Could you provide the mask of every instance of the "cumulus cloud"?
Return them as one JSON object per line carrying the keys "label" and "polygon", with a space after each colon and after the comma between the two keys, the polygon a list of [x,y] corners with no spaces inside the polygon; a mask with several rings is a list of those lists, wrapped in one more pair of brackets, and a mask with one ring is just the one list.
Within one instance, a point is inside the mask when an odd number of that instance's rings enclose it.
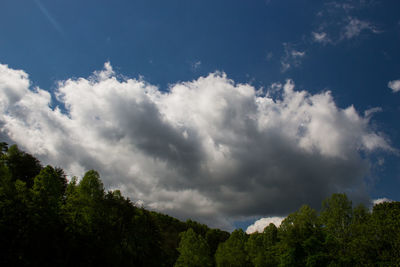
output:
{"label": "cumulus cloud", "polygon": [[396,93],[400,91],[400,80],[392,80],[394,81],[389,81],[388,86],[392,91],[394,93]]}
{"label": "cumulus cloud", "polygon": [[262,233],[265,227],[272,223],[273,224],[277,227],[279,227],[281,223],[285,218],[286,217],[265,217],[267,218],[262,218],[254,222],[255,223],[249,226],[248,227],[246,231],[247,234],[251,234],[255,232],[257,232]]}
{"label": "cumulus cloud", "polygon": [[329,91],[313,94],[303,91],[296,91],[293,81],[273,85],[274,94],[262,94],[249,84],[237,84],[222,73],[212,73],[196,80],[174,84],[165,92],[141,79],[118,78],[110,64],[106,63],[104,69],[87,78],[70,79],[59,82],[54,94],[64,108],[51,108],[52,98],[50,93],[40,88],[31,88],[28,73],[10,68],[6,65],[0,65],[0,125],[2,134],[36,156],[44,163],[62,167],[71,175],[81,176],[85,170],[94,169],[99,171],[107,188],[119,188],[134,201],[146,207],[183,219],[192,218],[215,227],[231,229],[233,221],[238,218],[289,214],[305,203],[318,208],[322,200],[334,192],[347,192],[352,199],[368,201],[364,179],[368,174],[370,163],[368,154],[377,150],[392,150],[386,139],[369,127],[369,118],[359,114],[353,106],[344,109],[337,107]]}

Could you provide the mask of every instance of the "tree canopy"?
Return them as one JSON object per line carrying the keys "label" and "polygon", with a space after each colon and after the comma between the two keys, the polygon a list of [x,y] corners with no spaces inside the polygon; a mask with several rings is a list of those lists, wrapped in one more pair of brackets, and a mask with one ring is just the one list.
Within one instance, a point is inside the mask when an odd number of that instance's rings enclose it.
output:
{"label": "tree canopy", "polygon": [[375,205],[371,210],[362,205],[354,206],[345,194],[334,194],[323,202],[319,212],[306,205],[286,217],[279,227],[269,224],[262,233],[247,234],[239,228],[231,233],[216,229],[211,229],[206,225],[190,220],[183,222],[172,217],[136,206],[118,190],[106,191],[100,177],[99,173],[94,170],[87,171],[81,179],[74,177],[67,180],[64,170],[50,166],[43,167],[35,157],[22,151],[15,145],[9,146],[3,142],[0,146],[0,266],[258,266],[400,266],[400,202],[387,202]]}

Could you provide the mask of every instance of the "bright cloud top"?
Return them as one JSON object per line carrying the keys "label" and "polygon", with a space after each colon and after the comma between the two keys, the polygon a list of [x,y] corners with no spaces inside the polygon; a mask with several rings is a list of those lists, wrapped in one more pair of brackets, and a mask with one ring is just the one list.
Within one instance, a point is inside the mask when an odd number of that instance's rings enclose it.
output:
{"label": "bright cloud top", "polygon": [[284,219],[286,217],[269,217],[265,218],[262,218],[254,222],[255,223],[249,226],[248,227],[246,231],[247,234],[251,234],[255,232],[263,233],[265,227],[269,226],[269,224],[273,224],[277,227],[279,227],[281,223]]}
{"label": "bright cloud top", "polygon": [[106,62],[104,70],[95,72],[90,78],[69,79],[59,83],[55,93],[59,102],[65,106],[65,110],[50,108],[53,99],[48,92],[39,88],[30,89],[30,79],[24,71],[11,69],[6,65],[0,65],[0,125],[2,133],[31,153],[35,154],[43,163],[62,167],[71,175],[81,176],[85,170],[94,169],[99,171],[107,188],[121,188],[126,195],[147,207],[185,219],[189,217],[210,225],[230,229],[235,218],[288,214],[304,203],[319,207],[321,200],[334,192],[349,192],[351,197],[366,200],[367,196],[363,180],[368,173],[369,159],[361,157],[360,153],[367,154],[378,149],[391,151],[388,142],[377,132],[369,128],[369,116],[360,116],[352,105],[345,109],[338,108],[329,92],[314,94],[295,90],[293,81],[274,86],[276,99],[259,92],[249,84],[236,84],[223,73],[214,73],[196,80],[172,85],[166,93],[140,79],[118,79],[110,64]]}

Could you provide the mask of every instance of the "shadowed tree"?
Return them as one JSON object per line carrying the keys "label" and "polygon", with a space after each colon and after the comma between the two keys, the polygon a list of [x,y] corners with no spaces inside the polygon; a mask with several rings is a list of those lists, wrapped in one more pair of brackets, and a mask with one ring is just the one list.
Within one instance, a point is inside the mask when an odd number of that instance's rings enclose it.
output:
{"label": "shadowed tree", "polygon": [[179,245],[178,250],[180,254],[174,266],[177,267],[212,267],[212,259],[210,253],[210,249],[205,239],[201,235],[194,232],[192,228],[190,228],[181,234],[181,240]]}
{"label": "shadowed tree", "polygon": [[230,236],[228,232],[222,231],[218,229],[209,229],[206,234],[206,240],[209,246],[210,250],[210,254],[213,258],[213,265],[215,265],[214,256],[218,247],[219,244],[226,241],[229,237]]}
{"label": "shadowed tree", "polygon": [[5,142],[0,142],[0,156],[4,155],[8,150],[8,144]]}
{"label": "shadowed tree", "polygon": [[278,230],[276,226],[272,223],[271,223],[266,227],[264,228],[263,235],[263,245],[265,249],[265,254],[266,266],[276,266],[278,261],[277,258],[277,246],[276,246],[279,240],[278,239]]}
{"label": "shadowed tree", "polygon": [[351,265],[350,247],[349,247],[351,239],[350,224],[351,224],[353,215],[352,204],[345,194],[334,194],[322,202],[321,221],[324,227],[326,234],[326,238],[325,245],[329,252],[330,259],[336,264],[343,265]]}
{"label": "shadowed tree", "polygon": [[220,244],[215,254],[216,266],[221,267],[232,267],[251,266],[251,264],[248,260],[246,251],[245,250],[245,245],[247,240],[247,236],[245,232],[241,229],[235,230],[225,242]]}
{"label": "shadowed tree", "polygon": [[252,234],[251,234],[246,243],[245,246],[246,251],[248,255],[248,260],[256,267],[262,267],[267,266],[266,263],[266,258],[265,252],[266,250],[264,246],[264,235],[260,233],[256,232]]}
{"label": "shadowed tree", "polygon": [[278,230],[274,224],[270,223],[270,225],[264,228],[263,233],[252,233],[246,243],[246,251],[248,254],[248,258],[255,267],[261,267],[278,266],[278,249],[276,245],[278,241]]}
{"label": "shadowed tree", "polygon": [[353,209],[352,221],[350,226],[351,240],[349,245],[352,262],[354,263],[353,266],[374,266],[377,256],[377,252],[374,248],[375,243],[374,238],[373,228],[371,226],[371,214],[369,210],[363,205],[359,205]]}
{"label": "shadowed tree", "polygon": [[400,202],[383,202],[385,203],[378,204],[373,207],[371,222],[371,228],[374,229],[374,251],[377,252],[377,264],[380,266],[400,266]]}
{"label": "shadowed tree", "polygon": [[34,177],[39,174],[39,173],[42,168],[39,161],[31,155],[22,151],[20,151],[17,145],[13,145],[8,148],[5,160],[8,167],[11,173],[11,176],[14,181],[18,179],[26,183],[27,187],[29,188],[33,187]]}
{"label": "shadowed tree", "polygon": [[[63,184],[58,172],[52,166],[47,166],[41,170],[39,174],[35,177],[33,186],[31,190],[32,203],[31,209],[30,207],[32,224],[33,224],[31,246],[32,256],[39,265],[43,266],[50,266],[59,265],[66,260],[63,257],[64,231],[64,227],[61,216],[61,210],[63,199]],[[49,254],[51,254],[52,258],[49,258]]]}
{"label": "shadowed tree", "polygon": [[317,212],[305,204],[299,211],[291,214],[283,221],[279,229],[280,249],[281,249],[280,266],[321,266],[325,260],[325,255],[322,250],[322,230],[318,220]]}
{"label": "shadowed tree", "polygon": [[66,225],[66,232],[68,233],[71,250],[70,249],[68,259],[82,266],[87,265],[93,265],[101,262],[103,255],[99,249],[103,244],[101,244],[103,231],[104,219],[106,215],[103,205],[104,195],[104,189],[98,173],[93,170],[87,172],[78,185],[75,177],[73,178],[67,187],[65,204],[63,207],[64,218]]}

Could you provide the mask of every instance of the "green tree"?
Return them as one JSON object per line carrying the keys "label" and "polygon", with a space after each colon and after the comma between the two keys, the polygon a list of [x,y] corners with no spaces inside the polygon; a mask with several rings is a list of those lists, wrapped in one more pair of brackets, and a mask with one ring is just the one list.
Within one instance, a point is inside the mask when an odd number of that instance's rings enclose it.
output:
{"label": "green tree", "polygon": [[207,232],[209,229],[207,225],[198,223],[199,222],[194,221],[190,219],[189,218],[186,222],[187,229],[192,228],[192,230],[199,234],[203,237],[205,237]]}
{"label": "green tree", "polygon": [[277,246],[276,246],[279,240],[278,237],[278,230],[276,226],[272,223],[271,223],[266,227],[264,228],[263,235],[263,244],[265,251],[265,266],[277,266]]}
{"label": "green tree", "polygon": [[360,204],[353,209],[352,221],[350,225],[351,240],[349,245],[350,249],[349,253],[354,264],[354,266],[375,266],[377,256],[377,252],[374,248],[375,243],[374,238],[373,228],[371,226],[371,213],[365,206]]}
{"label": "green tree", "polygon": [[65,204],[63,206],[63,216],[66,226],[66,231],[68,236],[70,249],[67,256],[68,260],[73,261],[77,264],[88,265],[102,264],[105,256],[101,248],[104,244],[103,236],[105,231],[105,220],[107,213],[104,207],[104,189],[99,174],[92,170],[87,172],[78,184],[76,178],[73,178],[67,187]]}
{"label": "green tree", "polygon": [[221,267],[251,266],[251,264],[248,260],[246,251],[245,250],[245,245],[247,240],[247,236],[245,232],[241,229],[236,229],[238,230],[233,231],[229,238],[225,242],[220,244],[215,254],[216,266]]}
{"label": "green tree", "polygon": [[[33,186],[31,190],[31,199],[30,216],[32,228],[31,237],[31,251],[32,257],[37,264],[42,266],[59,265],[66,260],[63,258],[64,252],[64,227],[61,215],[61,210],[63,199],[63,185],[58,173],[53,167],[47,166],[41,170],[39,174],[35,177]],[[49,258],[49,254],[54,255]]]}
{"label": "green tree", "polygon": [[179,245],[180,239],[180,233],[185,231],[188,229],[185,223],[167,215],[155,212],[150,212],[151,216],[160,230],[160,240],[164,257],[163,262],[164,266],[173,266],[179,256],[179,253],[177,249]]}
{"label": "green tree", "polygon": [[374,238],[374,250],[377,254],[377,264],[380,266],[400,266],[400,202],[383,202],[385,203],[378,204],[373,207],[371,222],[371,226],[373,230]]}
{"label": "green tree", "polygon": [[5,142],[0,142],[0,156],[4,155],[8,150],[8,144]]}
{"label": "green tree", "polygon": [[[222,231],[218,229],[209,229],[206,234],[206,240],[209,246],[210,250],[210,254],[213,259],[216,252],[218,247],[220,243],[225,242],[229,237],[230,236],[228,232]],[[214,266],[215,264],[214,260],[213,260]]]}
{"label": "green tree", "polygon": [[281,252],[280,266],[318,266],[322,265],[325,258],[324,252],[321,251],[322,245],[322,231],[318,219],[317,212],[313,209],[306,205],[303,205],[299,211],[291,214],[283,221],[279,229],[280,244]]}
{"label": "green tree", "polygon": [[345,194],[334,194],[322,202],[321,221],[324,227],[326,234],[325,246],[329,252],[331,261],[335,264],[352,266],[352,261],[350,253],[351,234],[350,227],[353,215],[352,204]]}
{"label": "green tree", "polygon": [[63,197],[63,185],[56,170],[52,166],[47,166],[34,178],[34,184],[32,190],[32,196],[35,208],[36,209],[41,212],[44,213],[44,212],[49,213],[48,218],[51,221],[51,217],[55,217],[59,212],[62,203]]}
{"label": "green tree", "polygon": [[264,246],[264,235],[260,233],[256,232],[252,234],[251,234],[247,241],[245,245],[246,252],[248,253],[248,260],[256,267],[260,267],[267,266],[266,263],[266,250]]}
{"label": "green tree", "polygon": [[5,158],[6,163],[11,173],[11,178],[15,181],[18,179],[26,183],[27,187],[30,188],[33,186],[34,178],[41,171],[42,167],[40,163],[36,158],[31,155],[20,150],[17,145],[13,145],[8,148],[6,157]]}
{"label": "green tree", "polygon": [[174,266],[179,267],[203,267],[212,266],[212,259],[210,255],[210,250],[208,245],[206,241],[202,236],[195,233],[192,228],[190,228],[181,234],[181,240],[179,245],[178,250],[180,254]]}

